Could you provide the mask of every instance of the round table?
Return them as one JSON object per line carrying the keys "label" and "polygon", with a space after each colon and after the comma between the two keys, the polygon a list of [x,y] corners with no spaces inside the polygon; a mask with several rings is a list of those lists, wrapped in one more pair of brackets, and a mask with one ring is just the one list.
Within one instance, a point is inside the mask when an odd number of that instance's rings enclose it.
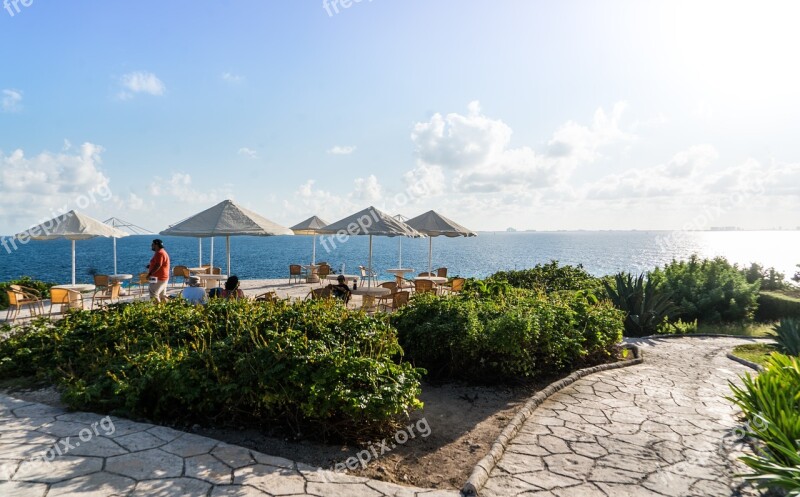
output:
{"label": "round table", "polygon": [[306,278],[307,283],[314,283],[319,282],[319,278],[317,275],[317,271],[320,265],[303,265],[302,268],[306,270],[307,274],[307,280]]}
{"label": "round table", "polygon": [[358,295],[362,296],[362,308],[369,309],[375,307],[375,297],[380,297],[392,294],[391,290],[383,287],[360,287],[354,290],[351,290],[352,295]]}
{"label": "round table", "polygon": [[439,284],[446,283],[449,279],[445,277],[431,276],[422,276],[414,278],[415,282],[417,280],[425,280],[433,282],[435,284]]}
{"label": "round table", "polygon": [[[125,281],[130,280],[133,278],[133,274],[114,274],[108,276],[110,282],[117,282],[121,283]],[[129,295],[126,293],[121,291],[120,289],[120,295]]]}
{"label": "round table", "polygon": [[220,274],[216,275],[212,274],[197,274],[196,277],[202,281],[205,287],[205,282],[209,280],[214,281],[220,281],[228,279],[227,275]]}
{"label": "round table", "polygon": [[410,268],[394,268],[392,269],[387,269],[386,272],[390,273],[395,275],[398,288],[404,288],[403,283],[405,278],[405,274],[414,272],[414,269]]}

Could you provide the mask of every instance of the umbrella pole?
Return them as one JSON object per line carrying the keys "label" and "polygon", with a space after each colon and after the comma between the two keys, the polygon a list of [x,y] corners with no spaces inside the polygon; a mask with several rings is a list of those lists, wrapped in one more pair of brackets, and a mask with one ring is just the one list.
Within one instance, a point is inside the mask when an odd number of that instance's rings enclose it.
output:
{"label": "umbrella pole", "polygon": [[231,273],[230,252],[230,237],[228,234],[226,237],[226,243],[227,265],[227,273],[230,277]]}
{"label": "umbrella pole", "polygon": [[198,238],[198,254],[199,260],[198,267],[202,267],[202,238]]}
{"label": "umbrella pole", "polygon": [[402,237],[398,237],[399,239],[399,263],[398,268],[403,268],[402,263]]}
{"label": "umbrella pole", "polygon": [[367,277],[368,281],[368,287],[371,287],[372,273],[372,236],[370,233],[369,238],[369,260]]}
{"label": "umbrella pole", "polygon": [[72,272],[71,276],[72,284],[75,285],[76,283],[76,271],[75,240],[71,240],[71,246],[72,268]]}
{"label": "umbrella pole", "polygon": [[431,272],[432,264],[431,265],[432,257],[432,241],[433,237],[429,235],[429,255],[428,266],[428,270],[429,274]]}
{"label": "umbrella pole", "polygon": [[316,238],[316,233],[313,234],[312,249],[312,259],[311,264],[312,266],[315,265],[315,258]]}
{"label": "umbrella pole", "polygon": [[209,272],[213,273],[214,261],[214,238],[212,235],[210,245],[210,263],[211,271]]}
{"label": "umbrella pole", "polygon": [[116,237],[113,237],[113,243],[114,269],[114,273],[112,274],[118,274],[117,271],[117,252],[116,241]]}

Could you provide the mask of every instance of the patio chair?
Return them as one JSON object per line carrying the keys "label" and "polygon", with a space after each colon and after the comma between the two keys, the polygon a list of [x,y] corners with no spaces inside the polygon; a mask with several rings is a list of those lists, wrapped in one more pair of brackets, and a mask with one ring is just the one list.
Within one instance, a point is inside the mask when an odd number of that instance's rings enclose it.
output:
{"label": "patio chair", "polygon": [[262,302],[276,302],[280,300],[276,292],[272,291],[269,291],[256,296],[253,301]]}
{"label": "patio chair", "polygon": [[379,285],[379,287],[386,288],[388,288],[391,292],[392,295],[398,291],[397,282],[395,281],[389,281],[391,282],[386,282]]}
{"label": "patio chair", "polygon": [[172,287],[176,286],[175,279],[179,278],[183,278],[182,284],[185,288],[187,279],[190,275],[190,272],[187,266],[178,265],[173,267],[172,274]]}
{"label": "patio chair", "polygon": [[371,279],[373,283],[377,285],[377,275],[374,270],[370,270],[364,266],[359,266],[360,274],[360,285],[363,286],[365,281],[370,281]]}
{"label": "patio chair", "polygon": [[202,264],[201,267],[204,268],[204,271],[203,271],[198,274],[211,274],[211,270],[212,268],[210,264]]}
{"label": "patio chair", "polygon": [[96,274],[93,277],[95,287],[94,294],[106,292],[109,288],[110,284],[110,280],[108,275]]}
{"label": "patio chair", "polygon": [[56,288],[52,288],[50,291],[51,295],[51,303],[49,312],[49,316],[53,316],[53,310],[56,305],[60,306],[59,313],[64,313],[65,309],[72,308],[83,308],[83,299],[81,293],[76,291]]}
{"label": "patio chair", "polygon": [[453,280],[446,284],[439,286],[441,294],[456,294],[460,293],[463,289],[466,279],[462,278],[454,278]]}
{"label": "patio chair", "polygon": [[222,274],[221,273],[221,268],[219,267],[211,267],[210,270],[209,274],[218,275]]}
{"label": "patio chair", "polygon": [[129,283],[130,293],[132,296],[134,292],[134,287],[139,287],[139,292],[138,294],[140,297],[144,294],[145,288],[149,288],[149,280],[148,273],[139,273],[138,276]]}
{"label": "patio chair", "polygon": [[301,282],[303,276],[302,265],[292,264],[289,267],[290,274],[289,277],[289,282],[291,285],[293,277],[295,280],[295,282]]}
{"label": "patio chair", "polygon": [[322,288],[312,289],[306,297],[306,300],[321,300],[328,299],[332,298],[332,293],[330,288],[324,287]]}
{"label": "patio chair", "polygon": [[379,298],[378,308],[386,312],[394,311],[409,304],[410,292],[406,291],[400,291],[384,297]]}
{"label": "patio chair", "polygon": [[317,271],[317,275],[319,276],[319,281],[321,285],[324,281],[325,281],[327,276],[331,274],[331,267],[326,263],[322,264],[319,264]]}
{"label": "patio chair", "polygon": [[43,304],[40,295],[37,290],[10,284],[7,294],[9,302],[9,306],[7,311],[6,322],[10,319],[13,323],[18,316],[23,306],[27,305],[29,309],[31,317],[36,315],[36,309],[39,308],[44,315]]}
{"label": "patio chair", "polygon": [[113,282],[107,291],[99,294],[96,292],[93,294],[90,309],[94,309],[95,300],[102,302],[107,301],[109,304],[115,301],[119,301],[119,295],[121,286],[121,282]]}
{"label": "patio chair", "polygon": [[435,293],[435,286],[433,282],[428,280],[415,280],[415,294],[431,293]]}
{"label": "patio chair", "polygon": [[442,277],[446,278],[447,276],[447,271],[448,271],[446,267],[441,267],[435,270],[435,272],[437,277]]}

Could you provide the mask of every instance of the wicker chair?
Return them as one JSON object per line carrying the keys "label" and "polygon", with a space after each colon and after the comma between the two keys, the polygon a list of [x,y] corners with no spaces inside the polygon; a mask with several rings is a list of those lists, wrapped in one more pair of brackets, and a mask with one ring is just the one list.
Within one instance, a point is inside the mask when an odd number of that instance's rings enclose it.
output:
{"label": "wicker chair", "polygon": [[186,282],[190,274],[188,267],[182,265],[178,265],[173,267],[172,274],[172,284],[173,288],[177,284],[175,280],[177,278],[183,278],[182,286],[186,286]]}
{"label": "wicker chair", "polygon": [[64,313],[65,309],[72,308],[83,308],[83,299],[81,293],[76,291],[56,288],[52,288],[50,291],[51,297],[51,303],[49,312],[49,316],[53,316],[53,310],[55,306],[60,306],[59,313]]}
{"label": "wicker chair", "polygon": [[446,278],[447,276],[447,271],[448,271],[446,267],[442,267],[435,270],[435,272],[437,277],[442,277]]}
{"label": "wicker chair", "polygon": [[99,294],[95,292],[92,297],[91,307],[93,310],[96,301],[103,302],[107,301],[109,304],[115,301],[119,301],[119,296],[120,292],[121,284],[120,282],[113,282],[107,291]]}
{"label": "wicker chair", "polygon": [[439,287],[442,294],[455,294],[460,293],[463,289],[466,279],[462,278],[454,278],[452,281],[445,285],[440,285]]}
{"label": "wicker chair", "polygon": [[319,277],[320,285],[325,281],[327,276],[331,274],[331,269],[330,265],[324,263],[318,265],[317,274]]}
{"label": "wicker chair", "polygon": [[332,298],[332,293],[331,289],[327,287],[322,288],[314,289],[310,291],[308,295],[306,296],[306,300],[321,300],[328,299]]}
{"label": "wicker chair", "polygon": [[379,298],[378,307],[385,312],[394,311],[409,304],[410,292],[406,291],[400,291],[384,297]]}
{"label": "wicker chair", "polygon": [[292,283],[292,279],[296,279],[294,281],[300,283],[303,275],[302,265],[292,264],[289,267],[290,274],[289,277],[289,283]]}
{"label": "wicker chair", "polygon": [[7,294],[9,301],[9,305],[7,313],[6,320],[10,319],[13,323],[18,316],[23,306],[28,305],[31,316],[35,316],[38,307],[44,315],[43,304],[40,295],[36,290],[16,285],[10,285]]}
{"label": "wicker chair", "polygon": [[435,293],[435,285],[432,281],[426,280],[415,280],[415,294],[431,293]]}

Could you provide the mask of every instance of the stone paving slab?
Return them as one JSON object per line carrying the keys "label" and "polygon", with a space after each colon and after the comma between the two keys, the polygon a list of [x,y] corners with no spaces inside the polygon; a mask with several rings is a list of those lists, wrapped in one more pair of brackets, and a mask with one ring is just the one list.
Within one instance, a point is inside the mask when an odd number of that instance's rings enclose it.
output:
{"label": "stone paving slab", "polygon": [[218,497],[272,497],[276,496],[319,497],[458,497],[458,491],[441,491],[402,486],[320,469],[174,429],[89,413],[69,413],[61,409],[20,400],[0,393],[0,497],[183,497],[207,496]]}
{"label": "stone paving slab", "polygon": [[749,369],[727,358],[726,353],[735,346],[753,340],[732,338],[631,339],[643,350],[645,361],[639,365],[597,373],[581,379],[548,398],[524,424],[492,471],[486,484],[478,494],[482,497],[553,496],[650,497],[693,496],[711,497],[760,495],[757,491],[733,474],[749,471],[735,459],[745,450],[742,441],[736,439],[734,430],[741,427],[736,408],[723,397],[731,394],[728,384]]}

